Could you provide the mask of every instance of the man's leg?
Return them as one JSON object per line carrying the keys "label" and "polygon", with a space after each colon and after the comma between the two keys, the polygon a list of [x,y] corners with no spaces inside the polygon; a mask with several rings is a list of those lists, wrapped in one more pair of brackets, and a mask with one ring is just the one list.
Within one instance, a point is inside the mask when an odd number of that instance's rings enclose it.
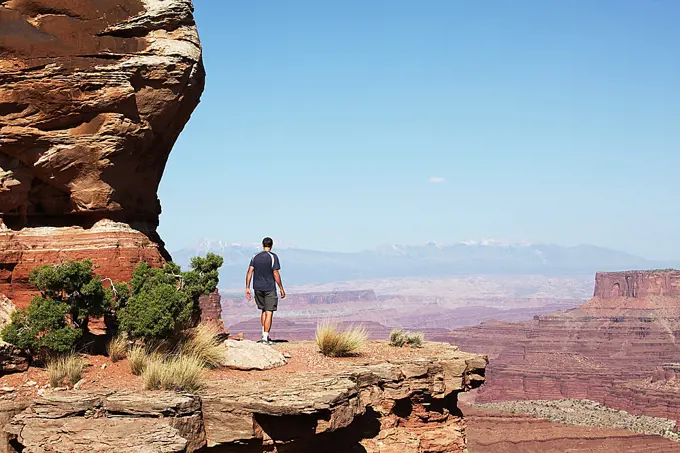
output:
{"label": "man's leg", "polygon": [[261,313],[261,324],[262,328],[261,333],[261,340],[264,341],[265,341],[266,337],[265,336],[265,321],[266,319],[265,312],[264,308]]}
{"label": "man's leg", "polygon": [[263,314],[263,323],[264,331],[267,337],[270,331],[272,325],[273,317],[273,311],[264,311]]}

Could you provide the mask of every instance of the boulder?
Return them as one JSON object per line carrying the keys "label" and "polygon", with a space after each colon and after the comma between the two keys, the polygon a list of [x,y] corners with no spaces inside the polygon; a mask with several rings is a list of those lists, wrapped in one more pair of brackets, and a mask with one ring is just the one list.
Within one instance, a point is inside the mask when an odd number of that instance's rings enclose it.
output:
{"label": "boulder", "polygon": [[226,340],[224,343],[226,348],[222,365],[226,368],[241,370],[265,370],[283,366],[288,363],[282,353],[267,345],[248,340],[236,341],[238,340]]}
{"label": "boulder", "polygon": [[30,363],[30,355],[16,347],[10,344],[5,342],[0,339],[0,376],[5,374],[28,371]]}

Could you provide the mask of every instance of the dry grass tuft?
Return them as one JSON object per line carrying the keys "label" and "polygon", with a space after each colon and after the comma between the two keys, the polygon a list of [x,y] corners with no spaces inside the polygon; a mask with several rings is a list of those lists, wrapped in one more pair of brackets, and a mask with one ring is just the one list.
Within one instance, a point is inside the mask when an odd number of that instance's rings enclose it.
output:
{"label": "dry grass tuft", "polygon": [[120,334],[115,337],[111,339],[107,346],[107,352],[112,362],[116,362],[123,359],[127,356],[128,350],[128,344],[127,335]]}
{"label": "dry grass tuft", "polygon": [[131,373],[138,376],[142,374],[146,366],[148,358],[148,353],[145,347],[140,345],[133,345],[129,350],[127,354]]}
{"label": "dry grass tuft", "polygon": [[333,357],[339,357],[351,355],[357,352],[367,341],[368,335],[363,327],[351,327],[343,331],[339,331],[337,324],[326,322],[322,322],[317,326],[316,339],[320,352],[326,356]]}
{"label": "dry grass tuft", "polygon": [[180,356],[198,358],[207,368],[217,368],[223,363],[225,349],[221,341],[219,340],[217,328],[203,325],[199,325],[184,342],[180,344],[179,349]]}
{"label": "dry grass tuft", "polygon": [[393,329],[390,334],[390,340],[389,338],[390,345],[397,347],[402,347],[406,345],[411,347],[418,348],[422,347],[424,342],[424,334],[416,332],[405,332],[401,329]]}
{"label": "dry grass tuft", "polygon": [[183,391],[196,391],[203,385],[203,375],[205,367],[203,360],[195,356],[179,354],[181,355],[170,356],[165,359],[159,356],[148,358],[146,365],[142,374],[145,390],[159,389]]}
{"label": "dry grass tuft", "polygon": [[164,362],[160,357],[151,358],[146,355],[142,370],[140,374],[144,383],[144,389],[161,389],[161,377],[163,372]]}
{"label": "dry grass tuft", "polygon": [[50,384],[53,388],[58,387],[64,383],[64,379],[67,378],[72,386],[82,379],[83,374],[86,363],[78,354],[73,353],[71,354],[57,357],[49,361],[47,365],[48,379]]}

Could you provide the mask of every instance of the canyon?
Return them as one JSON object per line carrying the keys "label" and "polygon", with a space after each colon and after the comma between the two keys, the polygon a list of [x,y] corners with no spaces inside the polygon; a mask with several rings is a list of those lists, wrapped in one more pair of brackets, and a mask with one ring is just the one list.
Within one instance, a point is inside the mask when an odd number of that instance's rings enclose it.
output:
{"label": "canyon", "polygon": [[25,283],[27,273],[34,265],[91,257],[104,279],[127,280],[136,264],[144,260],[158,266],[170,258],[156,230],[161,207],[156,193],[169,153],[200,98],[205,80],[199,39],[191,0],[170,0],[166,2],[93,0],[79,1],[13,0],[0,3],[0,290],[22,309],[31,299]]}
{"label": "canyon", "polygon": [[[374,280],[288,287],[286,299],[281,300],[275,322],[274,331],[278,337],[289,339],[312,339],[318,322],[324,320],[333,320],[342,324],[363,324],[375,339],[384,339],[392,327],[423,331],[427,337],[445,334],[449,329],[473,325],[492,319],[512,321],[530,320],[535,314],[545,314],[560,310],[577,307],[587,300],[586,294],[592,290],[592,284],[580,278],[571,277],[509,276],[456,276],[443,278]],[[259,323],[254,305],[245,300],[242,292],[222,291],[223,322],[233,332],[243,332],[248,335],[259,335]],[[286,273],[282,273],[285,282]]]}
{"label": "canyon", "polygon": [[532,320],[520,323],[489,322],[473,327],[458,329],[443,337],[467,350],[489,353],[488,383],[473,398],[478,403],[517,400],[552,400],[569,398],[595,401],[631,413],[680,420],[680,386],[677,377],[680,367],[677,363],[680,350],[677,337],[680,332],[680,298],[677,294],[678,271],[662,270],[597,274],[593,299],[578,308],[537,316]]}

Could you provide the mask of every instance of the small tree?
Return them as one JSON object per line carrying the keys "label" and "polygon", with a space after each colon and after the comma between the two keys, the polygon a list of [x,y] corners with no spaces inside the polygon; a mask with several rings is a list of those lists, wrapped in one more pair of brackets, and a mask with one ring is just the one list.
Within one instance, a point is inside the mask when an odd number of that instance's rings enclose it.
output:
{"label": "small tree", "polygon": [[136,293],[134,289],[132,295],[127,305],[119,311],[118,319],[121,329],[135,337],[139,337],[149,340],[158,340],[170,337],[179,330],[187,326],[191,318],[193,303],[186,293],[178,290],[176,283],[167,283],[159,282],[152,284],[145,282]]}
{"label": "small tree", "polygon": [[160,269],[151,267],[145,263],[140,263],[134,271],[130,284],[130,296],[125,306],[118,311],[118,319],[121,329],[133,336],[153,341],[169,338],[181,330],[190,326],[198,309],[198,299],[201,295],[208,294],[216,289],[219,281],[218,269],[223,263],[223,257],[210,253],[205,257],[196,257],[191,260],[191,271],[183,272],[177,264],[170,262]]}
{"label": "small tree", "polygon": [[53,353],[67,352],[74,348],[79,339],[88,331],[88,321],[90,317],[100,317],[109,309],[113,300],[110,292],[104,287],[100,278],[95,274],[92,262],[88,259],[80,261],[70,261],[54,265],[42,265],[32,270],[28,279],[40,290],[40,295],[34,298],[27,309],[16,311],[12,316],[11,323],[3,330],[2,335],[4,340],[17,346],[34,352],[45,349]]}
{"label": "small tree", "polygon": [[66,315],[69,311],[69,305],[63,302],[59,302],[53,299],[36,296],[31,302],[28,308],[13,312],[11,316],[11,323],[3,329],[1,333],[3,340],[20,348],[29,350],[34,353],[40,350],[46,350],[53,353],[64,353],[72,350],[82,335],[82,330],[70,326],[66,320]]}
{"label": "small tree", "polygon": [[111,293],[103,286],[101,278],[94,273],[93,263],[88,259],[80,261],[70,261],[56,265],[43,265],[36,268],[30,273],[29,279],[39,290],[43,299],[51,299],[59,303],[65,303],[68,308],[68,313],[71,323],[85,333],[88,329],[88,321],[90,317],[102,317],[111,304]]}
{"label": "small tree", "polygon": [[211,293],[216,290],[219,283],[219,268],[223,265],[224,259],[220,256],[209,252],[205,257],[193,257],[190,264],[191,270],[182,274],[185,282],[185,290],[195,301],[202,295]]}

